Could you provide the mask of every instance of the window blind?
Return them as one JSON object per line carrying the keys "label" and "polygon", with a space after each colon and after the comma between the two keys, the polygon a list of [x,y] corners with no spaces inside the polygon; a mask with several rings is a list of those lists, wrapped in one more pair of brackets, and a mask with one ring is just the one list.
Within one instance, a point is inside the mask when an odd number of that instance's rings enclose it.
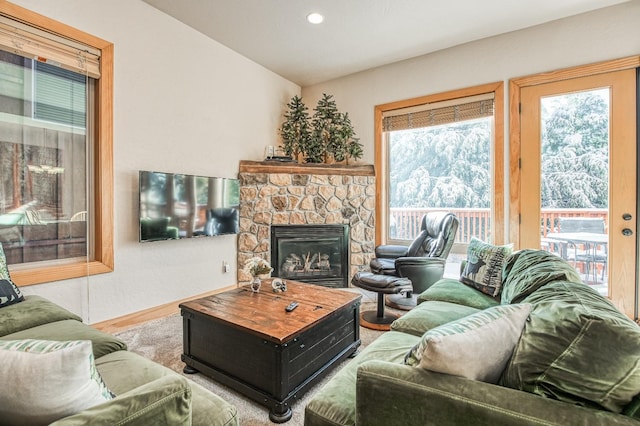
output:
{"label": "window blind", "polygon": [[488,93],[480,95],[452,100],[419,105],[401,109],[393,110],[383,112],[383,131],[387,132],[442,125],[462,121],[494,116],[494,93]]}
{"label": "window blind", "polygon": [[34,62],[35,69],[34,76],[34,101],[33,118],[50,121],[81,128],[86,128],[87,80],[85,76],[41,62]]}
{"label": "window blind", "polygon": [[100,78],[100,51],[94,48],[23,23],[0,15],[0,49],[31,59],[60,67],[95,78]]}

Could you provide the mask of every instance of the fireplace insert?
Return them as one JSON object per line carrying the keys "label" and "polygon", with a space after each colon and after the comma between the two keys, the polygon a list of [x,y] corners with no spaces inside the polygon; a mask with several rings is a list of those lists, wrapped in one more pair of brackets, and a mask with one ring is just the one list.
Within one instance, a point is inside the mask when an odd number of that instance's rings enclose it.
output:
{"label": "fireplace insert", "polygon": [[273,225],[271,229],[271,262],[274,269],[272,275],[285,279],[288,279],[331,287],[348,287],[349,269],[349,232],[348,225],[287,225],[277,226]]}

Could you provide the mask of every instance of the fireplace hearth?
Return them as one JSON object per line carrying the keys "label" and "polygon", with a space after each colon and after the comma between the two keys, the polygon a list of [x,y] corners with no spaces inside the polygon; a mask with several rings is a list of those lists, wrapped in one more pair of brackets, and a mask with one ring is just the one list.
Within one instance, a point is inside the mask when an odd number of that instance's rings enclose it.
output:
{"label": "fireplace hearth", "polygon": [[288,279],[331,287],[348,287],[349,269],[349,232],[348,225],[288,225],[284,226],[274,225],[271,229],[271,255],[273,271],[272,275],[285,279]]}

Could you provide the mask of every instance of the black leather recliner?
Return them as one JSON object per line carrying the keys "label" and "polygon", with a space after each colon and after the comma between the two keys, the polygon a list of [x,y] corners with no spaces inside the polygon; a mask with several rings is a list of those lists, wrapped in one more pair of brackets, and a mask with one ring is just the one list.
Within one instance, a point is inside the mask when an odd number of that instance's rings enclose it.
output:
{"label": "black leather recliner", "polygon": [[376,257],[370,261],[371,272],[357,272],[351,281],[354,286],[377,293],[377,311],[363,311],[360,316],[361,326],[379,330],[387,330],[398,315],[394,313],[385,313],[385,296],[387,305],[400,309],[409,310],[416,305],[416,296],[443,277],[446,260],[454,241],[459,222],[455,215],[445,212],[430,212],[422,218],[421,231],[409,247],[398,245],[382,245],[375,248]]}
{"label": "black leather recliner", "polygon": [[409,279],[412,284],[412,291],[387,296],[386,305],[399,309],[408,310],[416,306],[416,295],[422,292],[443,277],[446,260],[454,242],[459,223],[458,219],[454,214],[443,211],[436,211],[425,214],[421,222],[421,230],[410,246],[392,245],[380,245],[375,248],[375,258],[370,261],[370,268],[372,273],[380,275],[390,275]]}

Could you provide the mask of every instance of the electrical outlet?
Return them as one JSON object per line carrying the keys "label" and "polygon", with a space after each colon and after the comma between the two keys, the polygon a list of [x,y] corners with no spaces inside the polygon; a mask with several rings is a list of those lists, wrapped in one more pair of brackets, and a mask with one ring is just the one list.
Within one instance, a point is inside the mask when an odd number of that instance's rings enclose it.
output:
{"label": "electrical outlet", "polygon": [[230,268],[231,270],[229,263],[227,261],[223,261],[223,272],[226,273],[230,272]]}

